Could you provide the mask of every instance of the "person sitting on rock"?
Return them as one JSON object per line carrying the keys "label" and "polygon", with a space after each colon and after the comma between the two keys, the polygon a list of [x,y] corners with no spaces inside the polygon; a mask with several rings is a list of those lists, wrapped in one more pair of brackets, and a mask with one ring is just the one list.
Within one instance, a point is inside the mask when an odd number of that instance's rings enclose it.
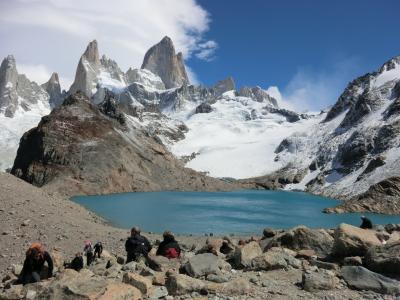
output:
{"label": "person sitting on rock", "polygon": [[127,254],[127,259],[126,263],[128,263],[132,261],[138,261],[136,262],[142,261],[146,262],[147,260],[148,254],[151,250],[152,248],[148,239],[140,234],[140,228],[135,226],[131,230],[131,236],[126,240],[125,247]]}
{"label": "person sitting on rock", "polygon": [[166,257],[170,259],[175,258],[179,258],[181,253],[181,251],[180,247],[173,234],[171,231],[165,231],[163,234],[163,240],[160,244],[156,253],[156,255],[158,255]]}
{"label": "person sitting on rock", "polygon": [[365,229],[372,229],[373,227],[371,220],[364,216],[361,216],[362,224],[361,223],[360,228]]}
{"label": "person sitting on rock", "polygon": [[25,285],[26,284],[38,282],[42,279],[41,274],[44,269],[44,263],[47,262],[47,278],[52,277],[53,273],[53,261],[50,255],[44,248],[40,243],[33,243],[26,252],[26,256],[22,270],[19,277],[19,282]]}
{"label": "person sitting on rock", "polygon": [[76,252],[74,259],[69,263],[64,264],[64,267],[68,269],[72,269],[79,272],[84,266],[84,264],[82,254],[83,253],[79,252],[77,254]]}
{"label": "person sitting on rock", "polygon": [[91,241],[87,240],[84,243],[84,252],[87,259],[87,266],[90,266],[94,259],[93,249]]}
{"label": "person sitting on rock", "polygon": [[103,251],[103,246],[101,242],[97,242],[94,247],[94,257],[96,257],[96,254],[98,258],[100,258]]}

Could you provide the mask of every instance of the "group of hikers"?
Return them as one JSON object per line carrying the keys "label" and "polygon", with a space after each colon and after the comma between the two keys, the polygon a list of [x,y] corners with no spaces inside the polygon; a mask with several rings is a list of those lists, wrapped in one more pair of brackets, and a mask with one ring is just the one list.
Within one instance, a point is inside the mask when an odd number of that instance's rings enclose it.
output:
{"label": "group of hikers", "polygon": [[[50,278],[53,274],[53,262],[51,256],[40,243],[33,243],[27,251],[26,256],[22,270],[19,276],[19,282],[23,284],[38,282],[41,280],[41,275],[45,278]],[[135,226],[131,229],[131,233],[125,243],[125,249],[127,253],[126,263],[134,261],[138,262],[143,261],[145,264],[152,247],[148,239],[141,234],[140,228]],[[103,246],[101,242],[97,242],[93,247],[91,242],[87,240],[84,244],[83,253],[79,252],[75,256],[73,260],[69,263],[65,263],[63,267],[73,269],[78,271],[84,268],[83,254],[87,257],[86,258],[87,265],[90,266],[96,258],[100,258],[103,251]],[[155,255],[163,256],[171,259],[181,257],[181,249],[172,232],[167,230],[163,234],[163,240],[159,245]],[[361,216],[362,222],[360,228],[369,229],[373,228],[372,222],[364,216]],[[229,245],[223,244],[220,250],[224,254],[224,249],[231,250]],[[45,261],[47,264],[47,272],[43,275]]]}
{"label": "group of hikers", "polygon": [[[53,261],[50,254],[46,251],[42,244],[38,243],[33,243],[26,252],[26,256],[22,270],[19,276],[18,283],[25,284],[39,282],[43,278],[49,278],[53,276]],[[148,239],[141,234],[140,228],[135,226],[131,230],[131,234],[126,241],[125,246],[127,254],[126,264],[133,261],[139,262],[142,261],[146,263],[148,255],[152,248]],[[88,240],[84,242],[83,252],[77,252],[71,262],[64,264],[64,267],[80,271],[84,266],[84,262],[83,255],[85,255],[87,266],[90,266],[96,258],[101,258],[103,247],[102,242],[97,242],[93,247],[91,242]],[[179,258],[181,254],[181,249],[172,232],[166,230],[163,235],[163,240],[159,245],[156,255],[164,256],[170,259]],[[44,267],[47,262],[47,269]]]}

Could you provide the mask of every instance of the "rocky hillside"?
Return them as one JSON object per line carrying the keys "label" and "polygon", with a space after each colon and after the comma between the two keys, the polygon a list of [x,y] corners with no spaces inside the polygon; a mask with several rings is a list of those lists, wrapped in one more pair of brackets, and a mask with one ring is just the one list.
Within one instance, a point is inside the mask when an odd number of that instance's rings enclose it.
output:
{"label": "rocky hillside", "polygon": [[[189,299],[201,297],[216,299],[291,299],[295,298],[316,299],[396,299],[400,294],[400,268],[398,254],[400,250],[400,225],[389,225],[372,230],[365,230],[343,223],[334,230],[320,229],[311,229],[301,226],[286,230],[264,229],[262,236],[248,237],[199,237],[177,236],[183,251],[180,259],[168,259],[155,255],[160,236],[143,233],[150,241],[153,247],[147,264],[133,262],[125,264],[125,252],[123,247],[127,232],[109,226],[80,206],[55,194],[50,194],[44,189],[39,189],[9,174],[0,173],[0,181],[3,191],[0,195],[0,220],[2,239],[0,246],[0,299]],[[41,241],[52,255],[55,265],[55,276],[38,284],[16,285],[16,277],[21,270],[25,251],[32,241]],[[69,262],[76,252],[81,251],[85,239],[103,242],[105,249],[102,258],[79,272],[64,269],[64,262]]]}
{"label": "rocky hillside", "polygon": [[47,116],[43,117],[39,125],[23,135],[11,173],[20,178],[37,186],[45,186],[70,195],[83,194],[95,194],[130,191],[181,190],[226,190],[234,187],[222,181],[208,177],[186,168],[153,136],[136,125],[134,119],[119,112],[115,99],[109,97],[98,107],[80,92],[68,97],[60,107],[55,109]]}

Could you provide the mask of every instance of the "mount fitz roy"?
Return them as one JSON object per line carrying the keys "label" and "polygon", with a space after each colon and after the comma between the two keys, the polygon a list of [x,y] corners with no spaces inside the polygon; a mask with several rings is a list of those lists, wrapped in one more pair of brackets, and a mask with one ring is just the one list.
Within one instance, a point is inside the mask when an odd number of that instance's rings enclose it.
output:
{"label": "mount fitz roy", "polygon": [[[231,76],[210,87],[190,85],[181,53],[176,53],[171,39],[166,37],[146,52],[141,68],[131,68],[124,73],[115,61],[100,55],[96,41],[90,42],[78,63],[74,82],[68,91],[61,91],[57,72],[41,86],[18,73],[16,62],[12,56],[5,57],[0,68],[0,119],[1,169],[11,168],[11,173],[31,183],[71,194],[82,193],[86,194],[146,190],[227,190],[240,187],[296,189],[346,200],[340,207],[326,211],[372,211],[391,214],[400,213],[400,57],[389,60],[378,71],[361,76],[350,83],[330,110],[315,114],[302,114],[281,108],[280,103],[261,87],[244,87],[237,89]],[[223,177],[231,179],[218,180]]]}

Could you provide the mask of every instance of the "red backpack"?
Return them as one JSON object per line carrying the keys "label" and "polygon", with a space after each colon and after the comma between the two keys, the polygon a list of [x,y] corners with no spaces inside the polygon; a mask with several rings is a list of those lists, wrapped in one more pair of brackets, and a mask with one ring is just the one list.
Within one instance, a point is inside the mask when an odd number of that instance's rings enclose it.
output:
{"label": "red backpack", "polygon": [[167,259],[179,258],[180,254],[180,252],[176,250],[178,249],[172,248],[168,248],[165,253],[165,257],[169,258]]}

